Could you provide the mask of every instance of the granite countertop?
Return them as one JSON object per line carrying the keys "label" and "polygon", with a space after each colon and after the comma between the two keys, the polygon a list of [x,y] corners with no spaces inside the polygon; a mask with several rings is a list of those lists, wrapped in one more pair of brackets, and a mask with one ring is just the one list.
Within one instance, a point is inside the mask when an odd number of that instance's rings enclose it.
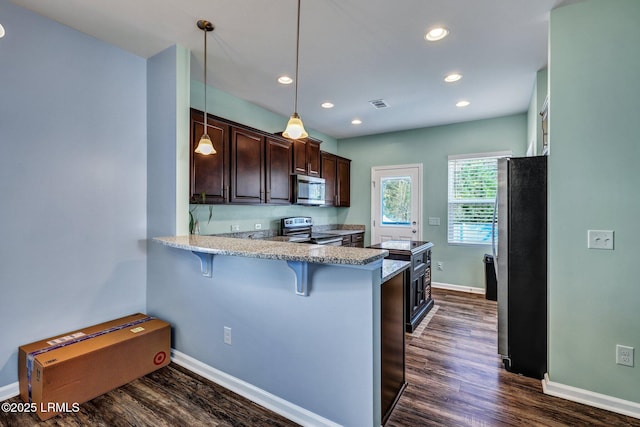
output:
{"label": "granite countertop", "polygon": [[157,237],[153,240],[170,247],[204,253],[276,260],[295,261],[301,261],[322,264],[366,265],[382,259],[389,254],[387,250],[369,249],[301,243],[293,243],[267,240],[243,239],[224,237],[194,235],[180,236]]}
{"label": "granite countertop", "polygon": [[370,248],[381,249],[386,249],[392,251],[418,251],[426,249],[433,247],[433,243],[428,241],[399,240],[390,240],[375,244],[370,246]]}
{"label": "granite countertop", "polygon": [[411,262],[407,261],[388,259],[384,259],[382,269],[382,281],[383,283],[400,273],[404,270],[408,268]]}

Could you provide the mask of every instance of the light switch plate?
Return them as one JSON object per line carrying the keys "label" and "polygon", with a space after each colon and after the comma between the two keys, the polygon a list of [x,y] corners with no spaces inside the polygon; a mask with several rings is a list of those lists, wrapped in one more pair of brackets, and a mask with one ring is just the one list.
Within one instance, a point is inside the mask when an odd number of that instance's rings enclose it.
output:
{"label": "light switch plate", "polygon": [[614,231],[610,230],[588,230],[588,248],[595,249],[614,250]]}
{"label": "light switch plate", "polygon": [[440,218],[438,217],[429,217],[428,220],[428,224],[434,226],[439,226],[440,224]]}

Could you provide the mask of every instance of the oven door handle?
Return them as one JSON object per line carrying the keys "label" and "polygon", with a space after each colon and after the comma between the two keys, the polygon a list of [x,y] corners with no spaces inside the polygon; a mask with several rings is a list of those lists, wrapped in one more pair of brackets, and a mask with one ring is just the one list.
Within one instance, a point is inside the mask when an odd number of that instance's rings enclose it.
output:
{"label": "oven door handle", "polygon": [[327,239],[323,239],[321,242],[321,243],[316,242],[316,244],[324,245],[328,245],[332,243],[335,243],[342,242],[342,237],[337,237],[335,238]]}

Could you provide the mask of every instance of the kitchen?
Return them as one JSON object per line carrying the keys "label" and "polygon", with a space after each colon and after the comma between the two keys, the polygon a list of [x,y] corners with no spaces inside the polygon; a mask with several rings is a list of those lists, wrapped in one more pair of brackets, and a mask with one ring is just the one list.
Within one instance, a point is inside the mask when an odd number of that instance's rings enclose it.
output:
{"label": "kitchen", "polygon": [[[145,242],[156,236],[187,234],[189,205],[187,195],[188,167],[177,161],[175,133],[188,134],[188,117],[175,117],[175,107],[178,93],[191,93],[191,107],[203,109],[201,82],[188,78],[189,53],[179,47],[146,61],[108,45],[91,40],[3,0],[2,15],[24,24],[16,29],[3,21],[7,31],[0,48],[14,66],[2,68],[2,81],[16,82],[2,98],[2,188],[3,209],[2,322],[7,326],[28,314],[30,328],[5,329],[0,365],[0,388],[15,383],[15,347],[27,341],[137,311],[150,311],[166,302],[159,286],[172,286],[157,270],[166,261],[181,277],[192,278],[200,285],[190,288],[198,297],[215,283],[198,277],[199,261],[190,253],[171,258],[165,255],[161,246]],[[600,11],[601,1],[568,6],[552,14],[551,61],[559,66],[547,73],[552,91],[550,229],[550,271],[550,379],[632,402],[639,402],[637,367],[624,371],[609,362],[614,341],[639,336],[634,314],[638,296],[628,245],[638,238],[633,218],[638,214],[637,200],[619,200],[615,194],[633,194],[637,175],[631,161],[637,157],[637,146],[630,142],[638,129],[632,114],[637,83],[623,89],[609,81],[606,72],[619,69],[637,70],[638,61],[616,41],[638,35],[626,24],[613,34],[603,36],[608,46],[621,46],[619,50],[599,50],[610,60],[593,64],[596,70],[584,70],[573,58],[578,50],[588,58],[595,47],[578,17],[598,16],[622,23],[638,9]],[[312,216],[317,224],[369,224],[368,183],[372,164],[407,164],[419,156],[427,172],[425,193],[426,215],[446,219],[446,156],[452,152],[466,153],[511,148],[515,156],[526,154],[530,116],[537,116],[538,104],[528,112],[457,124],[349,139],[321,137],[323,149],[352,160],[352,188],[364,188],[350,208],[322,208],[251,206],[215,206],[212,224],[207,224],[207,208],[200,207],[201,234],[229,232],[235,223],[243,230],[253,230],[257,219],[266,229],[288,216]],[[482,290],[482,250],[447,247],[443,227],[426,227],[424,237],[435,242],[434,257],[444,262],[444,271],[435,271],[433,280]],[[260,129],[282,130],[285,119],[223,92],[212,89],[210,113]],[[588,227],[615,228],[619,235],[613,253],[593,253],[582,249]],[[10,49],[6,42],[12,28],[47,68],[29,67],[29,56]],[[25,129],[29,135],[46,135],[30,158],[22,151]],[[563,307],[572,305],[571,293],[581,295],[581,305],[566,314]],[[582,189],[588,186],[607,201],[600,206]],[[615,105],[600,93],[591,93],[590,87],[602,87],[616,100]],[[78,82],[95,93],[91,109]],[[87,61],[75,60],[69,68],[69,52],[79,52]],[[194,303],[182,297],[172,302],[186,309]],[[607,339],[602,347],[596,345],[590,330]],[[58,46],[46,41],[52,33],[65,42]],[[601,304],[602,283],[607,283],[606,307]],[[571,363],[570,348],[580,348],[579,357]],[[603,267],[595,273],[582,267],[597,263]],[[189,339],[185,348],[202,346],[196,339]],[[580,43],[569,36],[576,31],[586,39]],[[566,169],[580,179],[565,181]],[[580,82],[572,77],[571,70],[589,80]],[[538,82],[547,81],[546,70],[537,74]],[[196,301],[194,307],[207,310],[206,301]],[[179,88],[165,82],[176,81],[176,73],[180,74]],[[581,212],[578,222],[572,206],[580,206]],[[99,144],[89,144],[98,131]],[[179,158],[189,158],[184,145]],[[42,309],[34,313],[26,301]],[[538,84],[539,93],[546,93],[546,85]],[[608,316],[592,316],[604,309]],[[105,118],[119,126],[107,126]],[[569,120],[579,116],[581,124]]]}

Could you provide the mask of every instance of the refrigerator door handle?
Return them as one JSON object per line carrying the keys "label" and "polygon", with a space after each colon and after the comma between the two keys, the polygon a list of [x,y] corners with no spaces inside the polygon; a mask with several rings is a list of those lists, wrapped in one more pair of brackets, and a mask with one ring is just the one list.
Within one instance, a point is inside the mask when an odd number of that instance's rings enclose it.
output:
{"label": "refrigerator door handle", "polygon": [[498,195],[496,190],[496,196],[494,206],[492,221],[492,252],[494,259],[494,269],[497,279],[497,255],[496,240],[496,236],[495,231],[496,233],[497,214],[498,200]]}

